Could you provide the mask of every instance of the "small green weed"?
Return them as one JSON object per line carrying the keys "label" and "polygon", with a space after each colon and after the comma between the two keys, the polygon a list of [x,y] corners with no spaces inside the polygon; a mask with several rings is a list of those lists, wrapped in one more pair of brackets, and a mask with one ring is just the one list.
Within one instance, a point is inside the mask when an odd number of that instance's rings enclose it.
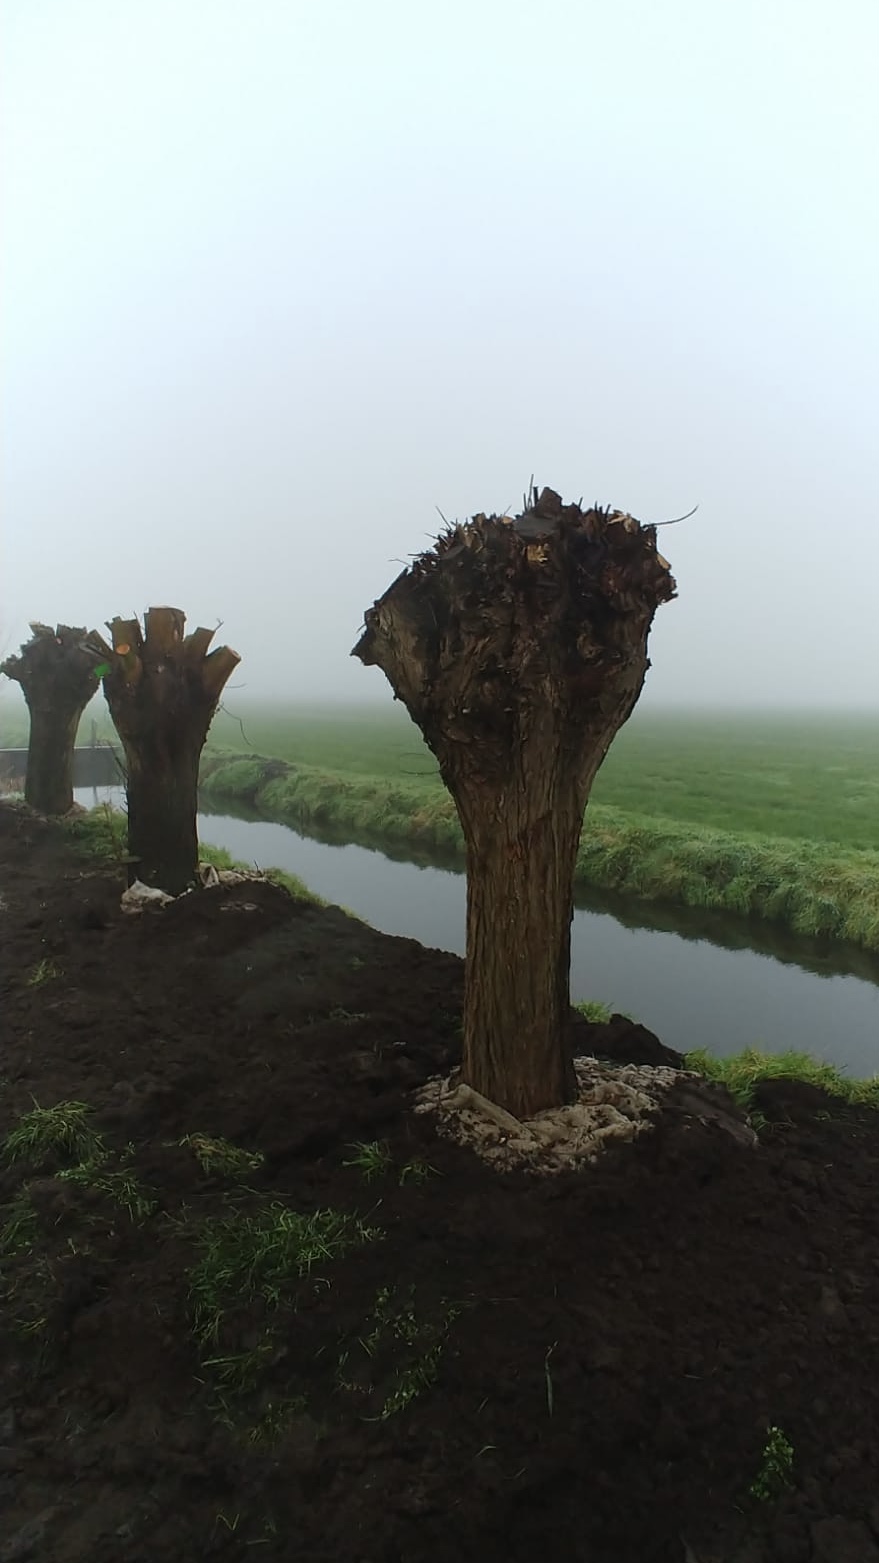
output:
{"label": "small green weed", "polygon": [[[189,1297],[194,1335],[218,1399],[214,1410],[229,1427],[241,1427],[241,1400],[257,1391],[260,1381],[278,1351],[277,1328],[268,1317],[285,1304],[296,1309],[296,1283],[310,1276],[316,1285],[329,1282],[314,1272],[360,1244],[377,1240],[382,1234],[356,1217],[328,1209],[306,1215],[276,1201],[255,1213],[235,1212],[208,1219],[197,1236],[199,1257],[189,1276]],[[289,1419],[303,1408],[297,1398],[286,1397],[269,1403],[249,1429],[250,1441],[267,1441],[278,1435],[283,1417]],[[245,1349],[230,1349],[239,1343],[242,1312],[254,1303],[263,1317],[256,1336],[249,1338]]]}
{"label": "small green weed", "polygon": [[[100,1193],[125,1210],[133,1223],[148,1219],[157,1210],[157,1202],[143,1187],[132,1169],[123,1165],[115,1170],[103,1170],[105,1158],[62,1170],[58,1175],[59,1179]],[[129,1154],[134,1150],[130,1145],[125,1151]]]}
{"label": "small green weed", "polygon": [[203,1171],[207,1174],[239,1178],[245,1177],[259,1168],[263,1164],[264,1158],[261,1153],[249,1152],[222,1138],[196,1133],[185,1136],[178,1142],[180,1146],[191,1149]]}
{"label": "small green weed", "polygon": [[343,1162],[343,1166],[357,1168],[366,1182],[372,1182],[388,1173],[392,1165],[392,1160],[387,1142],[355,1142],[351,1148],[355,1153],[354,1157]]}
{"label": "small green weed", "polygon": [[428,1347],[417,1361],[398,1374],[395,1385],[386,1399],[380,1415],[380,1420],[384,1420],[405,1410],[412,1401],[434,1385],[437,1378],[445,1341],[437,1341]]}
{"label": "small green weed", "polygon": [[[363,1333],[339,1352],[336,1371],[336,1388],[363,1399],[373,1397],[379,1381],[385,1386],[377,1415],[364,1418],[371,1421],[383,1421],[400,1412],[436,1381],[449,1330],[462,1309],[442,1299],[438,1316],[432,1319],[419,1317],[413,1285],[404,1301],[398,1300],[394,1288],[384,1287],[377,1292],[373,1309]],[[354,1347],[358,1345],[367,1361],[357,1366]]]}
{"label": "small green weed", "polygon": [[248,1439],[251,1444],[263,1444],[273,1442],[283,1435],[294,1421],[305,1413],[308,1406],[303,1396],[291,1396],[267,1402],[260,1417],[249,1430]]}
{"label": "small green weed", "polygon": [[[275,1346],[274,1336],[267,1329],[263,1336],[251,1347],[245,1351],[215,1355],[202,1360],[202,1367],[211,1370],[212,1378],[219,1392],[220,1405],[228,1413],[227,1401],[228,1396],[242,1397],[254,1391],[257,1387],[261,1376],[271,1359]],[[230,1426],[235,1421],[230,1413],[225,1417]]]}
{"label": "small green weed", "polygon": [[91,1110],[86,1103],[75,1101],[63,1101],[48,1109],[36,1105],[32,1111],[24,1115],[6,1137],[3,1148],[4,1159],[13,1163],[18,1162],[36,1168],[51,1156],[61,1154],[82,1163],[101,1161],[106,1154],[102,1139],[91,1126]]}
{"label": "small green weed", "polygon": [[156,1208],[156,1201],[144,1191],[131,1167],[124,1164],[134,1156],[134,1146],[128,1143],[119,1159],[120,1165],[114,1170],[106,1166],[113,1154],[91,1124],[91,1110],[86,1103],[66,1100],[48,1109],[37,1106],[22,1117],[6,1138],[3,1149],[4,1159],[37,1170],[51,1157],[61,1155],[75,1163],[57,1172],[58,1179],[101,1193],[126,1210],[132,1221],[139,1221],[153,1214]]}
{"label": "small green weed", "polygon": [[15,1198],[6,1205],[4,1212],[5,1218],[0,1228],[0,1258],[7,1258],[31,1252],[37,1235],[38,1225],[37,1214],[32,1203],[26,1186]]}
{"label": "small green weed", "polygon": [[603,1003],[599,1001],[583,1001],[574,1005],[573,1008],[592,1024],[605,1024],[609,1022],[614,1011],[612,1006]]}
{"label": "small green weed", "polygon": [[29,973],[26,979],[26,985],[30,987],[39,986],[62,975],[60,968],[50,958],[43,958]]}
{"label": "small green weed", "polygon": [[759,1501],[766,1502],[778,1497],[784,1490],[792,1486],[792,1477],[794,1453],[793,1446],[779,1427],[773,1425],[768,1428],[758,1473],[749,1489],[750,1495]]}
{"label": "small green weed", "polygon": [[0,1300],[7,1311],[9,1327],[22,1343],[42,1349],[48,1322],[47,1309],[57,1290],[51,1268],[45,1256],[35,1251],[39,1233],[38,1215],[31,1202],[29,1191],[26,1185],[0,1212],[3,1218],[0,1227]]}
{"label": "small green weed", "polygon": [[409,1182],[421,1185],[427,1182],[431,1176],[442,1176],[437,1169],[422,1159],[414,1158],[408,1162],[401,1168],[399,1176],[400,1187]]}
{"label": "small green weed", "polygon": [[276,1201],[269,1206],[254,1213],[237,1212],[210,1218],[201,1229],[197,1242],[199,1259],[190,1273],[190,1299],[196,1338],[202,1346],[218,1340],[227,1311],[258,1297],[270,1308],[277,1308],[291,1285],[360,1244],[378,1239],[380,1231],[345,1213],[328,1209],[306,1215]]}
{"label": "small green weed", "polygon": [[601,1001],[588,1000],[577,1003],[571,1006],[591,1024],[608,1024],[615,1014],[635,1024],[635,1017],[625,1011],[618,1010],[615,1005],[602,1003]]}

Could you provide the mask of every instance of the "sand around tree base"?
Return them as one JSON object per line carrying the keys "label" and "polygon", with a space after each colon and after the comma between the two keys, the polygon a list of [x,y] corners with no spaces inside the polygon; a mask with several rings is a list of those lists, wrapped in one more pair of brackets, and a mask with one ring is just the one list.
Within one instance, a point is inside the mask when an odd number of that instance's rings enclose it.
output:
{"label": "sand around tree base", "polygon": [[663,1066],[609,1064],[592,1057],[580,1057],[574,1064],[579,1089],[578,1100],[570,1105],[543,1111],[527,1121],[519,1120],[460,1080],[460,1071],[432,1079],[416,1094],[416,1112],[435,1115],[440,1132],[460,1144],[471,1146],[483,1160],[502,1170],[517,1167],[539,1175],[559,1173],[581,1163],[592,1163],[610,1143],[630,1140],[652,1128],[672,1089],[676,1087],[676,1104],[703,1122],[715,1121],[745,1144],[756,1144],[756,1134],[733,1112],[705,1090],[705,1082],[695,1074]]}

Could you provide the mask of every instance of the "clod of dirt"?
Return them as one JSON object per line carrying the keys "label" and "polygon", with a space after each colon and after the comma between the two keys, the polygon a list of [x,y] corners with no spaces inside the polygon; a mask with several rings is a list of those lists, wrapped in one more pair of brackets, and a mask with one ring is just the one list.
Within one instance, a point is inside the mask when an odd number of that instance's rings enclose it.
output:
{"label": "clod of dirt", "polygon": [[[699,1095],[700,1077],[664,1066],[611,1066],[592,1058],[577,1058],[574,1065],[580,1093],[576,1103],[543,1112],[526,1121],[520,1121],[460,1081],[456,1073],[446,1078],[433,1078],[417,1093],[415,1112],[435,1114],[440,1132],[462,1144],[469,1145],[486,1161],[501,1169],[517,1166],[538,1174],[556,1174],[577,1164],[594,1162],[601,1150],[614,1141],[629,1141],[650,1127],[671,1088],[685,1082],[692,1083],[692,1116],[702,1118]],[[754,1144],[756,1136],[737,1121],[736,1130]],[[712,1103],[710,1117],[720,1116]],[[705,1103],[705,1117],[709,1116],[709,1105]]]}

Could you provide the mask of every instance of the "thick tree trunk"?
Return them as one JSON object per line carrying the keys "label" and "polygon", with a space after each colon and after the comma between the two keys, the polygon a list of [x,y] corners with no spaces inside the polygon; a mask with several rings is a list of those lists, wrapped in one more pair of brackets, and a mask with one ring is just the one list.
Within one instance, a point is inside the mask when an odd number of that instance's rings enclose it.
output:
{"label": "thick tree trunk", "polygon": [[574,1099],[575,1087],[570,1034],[570,943],[575,868],[585,807],[594,777],[613,736],[635,704],[646,670],[646,655],[633,659],[613,698],[574,734],[566,732],[568,712],[548,698],[534,714],[527,735],[514,745],[508,773],[494,782],[487,775],[471,776],[467,766],[450,783],[467,845],[467,940],[462,1077],[477,1090],[519,1118]]}
{"label": "thick tree trunk", "polygon": [[62,815],[73,807],[73,770],[75,741],[85,702],[72,709],[29,702],[30,729],[24,800],[34,809],[49,815]]}
{"label": "thick tree trunk", "polygon": [[200,756],[224,685],[240,658],[225,646],[206,655],[214,632],[201,628],[184,637],[185,616],[179,609],[153,608],[147,612],[143,631],[138,621],[116,619],[110,624],[113,646],[105,649],[112,662],[103,682],[108,705],[127,757],[129,883],[136,879],[176,896],[194,883],[198,866],[197,795]]}
{"label": "thick tree trunk", "polygon": [[171,749],[163,740],[162,733],[145,731],[134,742],[130,733],[123,741],[127,765],[129,884],[136,879],[174,895],[180,894],[195,881],[198,862],[197,811],[199,763],[204,737],[199,741],[182,734]]}
{"label": "thick tree trunk", "polygon": [[519,1118],[573,1098],[575,1083],[568,1030],[570,946],[573,894],[573,869],[581,818],[580,812],[535,821],[507,820],[493,798],[467,808],[467,942],[462,1073],[466,1083]]}
{"label": "thick tree trunk", "polygon": [[592,782],[613,738],[636,704],[647,668],[647,638],[656,605],[675,594],[668,564],[656,553],[655,531],[620,513],[565,505],[546,489],[516,518],[479,516],[448,531],[400,577],[366,615],[366,629],[353,654],[382,668],[439,760],[441,774],[456,803],[467,847],[468,908],[462,1076],[468,1084],[518,1118],[573,1100],[575,1082],[570,1040],[569,970],[574,871],[583,815]]}
{"label": "thick tree trunk", "polygon": [[83,711],[97,690],[96,658],[86,645],[87,631],[62,625],[54,629],[34,622],[32,640],[21,647],[21,654],[7,659],[0,670],[21,684],[29,710],[30,730],[24,799],[31,807],[44,814],[65,814],[73,805],[73,771],[76,736]]}

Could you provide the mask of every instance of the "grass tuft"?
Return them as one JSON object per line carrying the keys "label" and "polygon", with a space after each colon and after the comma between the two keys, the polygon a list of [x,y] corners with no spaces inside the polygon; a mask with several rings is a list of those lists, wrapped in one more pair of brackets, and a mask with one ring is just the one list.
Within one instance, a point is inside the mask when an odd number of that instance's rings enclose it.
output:
{"label": "grass tuft", "polygon": [[198,1133],[185,1135],[178,1143],[181,1147],[190,1148],[204,1172],[209,1175],[223,1176],[237,1179],[245,1178],[262,1166],[265,1157],[260,1153],[247,1151],[222,1138]]}
{"label": "grass tuft", "polygon": [[593,1024],[605,1024],[609,1022],[614,1011],[612,1006],[600,1002],[591,1000],[577,1003],[572,1007],[589,1022]]}
{"label": "grass tuft", "polygon": [[63,1101],[47,1109],[36,1104],[32,1111],[24,1115],[6,1137],[3,1146],[3,1156],[9,1163],[19,1163],[37,1169],[52,1156],[61,1155],[81,1163],[92,1163],[102,1160],[106,1154],[102,1139],[91,1126],[91,1110],[87,1104],[77,1101]]}
{"label": "grass tuft", "polygon": [[745,1109],[751,1104],[755,1085],[762,1080],[789,1078],[809,1083],[850,1104],[858,1104],[879,1108],[879,1076],[861,1080],[850,1080],[834,1066],[820,1061],[807,1054],[790,1051],[778,1054],[766,1054],[754,1049],[748,1049],[737,1055],[726,1058],[715,1057],[702,1048],[685,1055],[685,1067],[725,1086],[735,1101]]}
{"label": "grass tuft", "polygon": [[336,1389],[377,1406],[376,1414],[363,1417],[368,1421],[384,1421],[400,1413],[435,1383],[451,1326],[461,1313],[461,1307],[442,1298],[433,1313],[425,1313],[418,1304],[414,1285],[410,1286],[404,1298],[399,1297],[395,1287],[381,1287],[377,1293],[372,1311],[356,1340],[349,1341],[339,1353],[336,1368]]}
{"label": "grass tuft", "polygon": [[343,1162],[343,1166],[358,1169],[366,1182],[372,1182],[386,1175],[392,1166],[392,1159],[387,1142],[356,1142],[350,1147],[355,1153],[353,1157]]}
{"label": "grass tuft", "polygon": [[26,985],[32,987],[39,986],[62,975],[60,968],[50,958],[43,958],[30,971],[26,979]]}
{"label": "grass tuft", "polygon": [[380,1231],[345,1213],[327,1209],[305,1215],[277,1201],[254,1213],[233,1212],[208,1219],[197,1237],[198,1259],[190,1274],[190,1296],[195,1336],[202,1347],[218,1340],[229,1309],[259,1297],[268,1308],[276,1309],[293,1284],[360,1244],[377,1240]]}
{"label": "grass tuft", "polygon": [[[132,1168],[123,1164],[115,1170],[107,1170],[101,1160],[92,1160],[62,1171],[58,1174],[59,1179],[104,1195],[126,1212],[133,1224],[145,1220],[154,1214],[158,1206],[157,1201],[141,1184]],[[129,1156],[134,1150],[130,1145],[125,1151]]]}

